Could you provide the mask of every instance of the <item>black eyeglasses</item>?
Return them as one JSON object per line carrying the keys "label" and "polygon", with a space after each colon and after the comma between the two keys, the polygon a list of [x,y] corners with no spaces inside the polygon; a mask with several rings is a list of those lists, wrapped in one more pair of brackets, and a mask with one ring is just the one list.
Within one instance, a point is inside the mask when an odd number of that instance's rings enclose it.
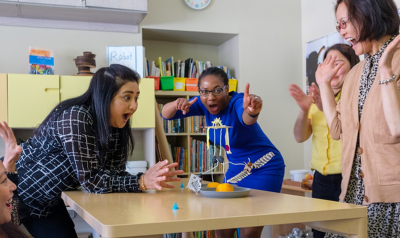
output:
{"label": "black eyeglasses", "polygon": [[348,20],[341,20],[336,27],[336,29],[339,33],[341,29],[345,29],[347,27],[347,23],[348,23],[350,19],[346,19]]}
{"label": "black eyeglasses", "polygon": [[217,96],[221,94],[226,87],[226,85],[221,88],[216,88],[212,90],[199,90],[199,92],[200,96],[204,97],[208,97],[210,93],[210,92],[215,96]]}

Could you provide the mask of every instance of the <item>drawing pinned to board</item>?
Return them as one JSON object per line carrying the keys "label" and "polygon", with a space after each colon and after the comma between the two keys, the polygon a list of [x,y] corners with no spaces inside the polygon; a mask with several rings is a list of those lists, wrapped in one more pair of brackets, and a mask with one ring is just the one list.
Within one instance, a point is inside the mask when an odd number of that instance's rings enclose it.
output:
{"label": "drawing pinned to board", "polygon": [[308,95],[308,89],[312,82],[317,83],[315,77],[315,73],[319,64],[323,62],[323,57],[326,49],[335,44],[339,43],[343,43],[348,44],[340,35],[337,31],[334,33],[330,34],[315,40],[306,43],[306,92]]}

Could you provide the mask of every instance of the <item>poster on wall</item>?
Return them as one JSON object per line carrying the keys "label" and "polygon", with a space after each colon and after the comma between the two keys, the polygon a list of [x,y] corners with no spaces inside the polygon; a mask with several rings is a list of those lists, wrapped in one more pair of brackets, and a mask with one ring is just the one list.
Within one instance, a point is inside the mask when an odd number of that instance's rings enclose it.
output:
{"label": "poster on wall", "polygon": [[319,64],[323,62],[324,52],[331,46],[338,43],[350,44],[344,40],[338,32],[334,33],[330,34],[315,40],[306,43],[306,92],[308,95],[308,88],[313,82],[317,84],[315,76],[315,73]]}
{"label": "poster on wall", "polygon": [[125,66],[131,69],[136,71],[140,76],[142,79],[144,76],[144,68],[145,48],[142,46],[107,46],[107,65],[116,64],[120,64]]}

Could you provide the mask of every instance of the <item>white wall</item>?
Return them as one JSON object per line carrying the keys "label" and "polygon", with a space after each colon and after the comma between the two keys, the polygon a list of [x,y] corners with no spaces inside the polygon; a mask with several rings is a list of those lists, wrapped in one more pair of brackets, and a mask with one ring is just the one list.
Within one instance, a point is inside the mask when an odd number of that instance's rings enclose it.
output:
{"label": "white wall", "polygon": [[[301,83],[302,78],[301,49],[301,2],[290,0],[271,1],[259,0],[246,1],[238,0],[224,0],[212,1],[209,7],[201,11],[195,11],[188,8],[182,0],[148,0],[149,13],[142,22],[141,27],[163,29],[213,32],[232,33],[239,34],[240,39],[239,52],[240,67],[236,68],[236,72],[240,72],[238,88],[242,91],[247,82],[251,83],[250,92],[261,96],[264,102],[264,107],[260,117],[259,122],[264,131],[283,154],[287,166],[286,170],[303,168],[303,146],[296,143],[293,138],[292,130],[297,113],[297,106],[289,96],[287,88],[290,83]],[[141,33],[137,34],[36,28],[0,26],[1,38],[0,50],[2,57],[0,68],[0,73],[28,73],[28,46],[39,46],[53,49],[55,53],[55,74],[70,75],[77,73],[73,59],[84,51],[90,51],[96,55],[96,62],[98,67],[106,66],[106,45],[142,45]],[[233,60],[232,64],[239,64]]]}
{"label": "white wall", "polygon": [[[273,1],[257,0],[248,1],[236,0],[224,0],[212,1],[209,7],[201,11],[195,11],[188,9],[182,1],[167,1],[149,0],[149,14],[140,26],[148,28],[171,30],[235,33],[239,34],[239,54],[240,66],[237,70],[240,74],[238,89],[242,91],[246,83],[250,83],[250,92],[261,96],[265,105],[258,121],[266,134],[283,154],[287,166],[287,170],[299,168],[303,168],[303,145],[298,144],[294,141],[292,130],[297,113],[297,106],[288,93],[288,86],[291,82],[300,84],[302,79],[301,48],[301,2],[290,0]],[[172,9],[167,12],[163,9]]]}
{"label": "white wall", "polygon": [[[302,80],[301,84],[305,90],[306,74],[305,76],[306,60],[305,47],[306,43],[327,35],[336,31],[335,27],[336,25],[336,19],[334,11],[334,7],[336,2],[335,0],[302,0],[301,3],[302,34]],[[309,168],[311,157],[311,138],[306,142],[304,144],[304,168]],[[398,8],[400,7],[400,0],[394,0]]]}

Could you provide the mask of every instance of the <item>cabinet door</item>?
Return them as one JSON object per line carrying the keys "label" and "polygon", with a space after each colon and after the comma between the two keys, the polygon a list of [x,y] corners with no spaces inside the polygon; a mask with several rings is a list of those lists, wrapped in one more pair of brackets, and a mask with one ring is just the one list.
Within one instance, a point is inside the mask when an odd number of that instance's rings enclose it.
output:
{"label": "cabinet door", "polygon": [[60,79],[60,101],[62,101],[79,96],[86,92],[89,86],[92,76],[61,76]]}
{"label": "cabinet door", "polygon": [[8,117],[7,114],[7,75],[5,74],[0,74],[0,122],[4,122],[3,121],[7,122]]}
{"label": "cabinet door", "polygon": [[155,104],[154,83],[154,79],[150,78],[143,78],[140,82],[139,87],[140,91],[140,95],[138,101],[138,108],[131,118],[131,124],[132,128],[155,128]]}
{"label": "cabinet door", "polygon": [[67,6],[83,7],[85,6],[85,2],[81,0],[19,0],[20,3],[24,3],[43,4],[50,5]]}
{"label": "cabinet door", "polygon": [[147,0],[128,0],[120,1],[100,0],[86,0],[86,7],[92,7],[109,8],[120,9],[134,11],[143,11],[147,12]]}
{"label": "cabinet door", "polygon": [[40,75],[18,74],[8,74],[8,119],[10,127],[21,128],[33,128],[38,126],[46,117],[49,113],[59,102],[59,75]]}

